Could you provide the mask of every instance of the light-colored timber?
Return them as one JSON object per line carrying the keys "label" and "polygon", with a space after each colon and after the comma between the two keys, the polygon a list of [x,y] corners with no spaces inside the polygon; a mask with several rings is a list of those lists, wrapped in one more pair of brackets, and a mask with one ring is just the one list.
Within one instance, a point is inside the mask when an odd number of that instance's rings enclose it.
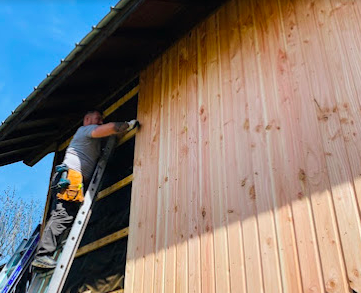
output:
{"label": "light-colored timber", "polygon": [[121,180],[107,188],[100,191],[97,196],[96,199],[97,201],[102,199],[113,193],[118,190],[128,185],[132,182],[134,178],[133,174]]}
{"label": "light-colored timber", "polygon": [[82,256],[92,251],[96,250],[109,244],[124,238],[128,236],[129,232],[129,228],[128,227],[121,230],[111,234],[107,236],[93,242],[82,247],[78,249],[75,255],[75,258]]}

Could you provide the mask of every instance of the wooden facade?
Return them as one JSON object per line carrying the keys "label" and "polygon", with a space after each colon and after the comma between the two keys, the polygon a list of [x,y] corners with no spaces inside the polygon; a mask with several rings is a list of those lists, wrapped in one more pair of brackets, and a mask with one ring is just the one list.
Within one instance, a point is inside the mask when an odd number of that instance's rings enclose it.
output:
{"label": "wooden facade", "polygon": [[361,225],[360,221],[361,187],[361,1],[343,0],[231,0],[197,26],[140,73],[138,118],[142,126],[136,137],[132,196],[125,284],[125,293],[156,292],[221,292],[275,292],[361,292]]}

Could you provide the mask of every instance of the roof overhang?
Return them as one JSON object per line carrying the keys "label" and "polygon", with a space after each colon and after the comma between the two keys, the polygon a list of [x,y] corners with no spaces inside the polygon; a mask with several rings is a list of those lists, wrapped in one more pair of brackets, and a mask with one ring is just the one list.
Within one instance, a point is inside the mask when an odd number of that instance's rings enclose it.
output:
{"label": "roof overhang", "polygon": [[56,150],[56,146],[65,138],[70,136],[81,123],[82,116],[87,109],[96,108],[103,108],[105,100],[113,96],[138,75],[139,71],[160,54],[176,40],[212,11],[224,1],[220,0],[122,0],[103,18],[81,42],[76,44],[74,49],[34,90],[0,126],[0,166],[22,160],[26,164],[32,166],[47,154]]}

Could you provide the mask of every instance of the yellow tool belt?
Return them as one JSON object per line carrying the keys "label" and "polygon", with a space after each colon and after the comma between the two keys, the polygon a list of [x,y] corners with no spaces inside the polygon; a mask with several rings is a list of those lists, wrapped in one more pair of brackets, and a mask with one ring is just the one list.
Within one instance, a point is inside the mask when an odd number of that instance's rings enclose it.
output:
{"label": "yellow tool belt", "polygon": [[83,179],[82,175],[80,172],[70,169],[69,168],[67,178],[70,182],[70,184],[67,188],[62,190],[57,194],[57,198],[63,200],[67,201],[82,202],[84,201],[83,188],[83,183],[82,185]]}

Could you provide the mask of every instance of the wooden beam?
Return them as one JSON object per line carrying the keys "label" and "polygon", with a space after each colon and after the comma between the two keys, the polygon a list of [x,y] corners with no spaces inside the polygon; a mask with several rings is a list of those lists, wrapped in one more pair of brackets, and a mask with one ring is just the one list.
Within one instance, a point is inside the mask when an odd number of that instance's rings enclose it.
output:
{"label": "wooden beam", "polygon": [[65,149],[69,144],[73,137],[72,135],[70,138],[69,138],[61,144],[60,145],[58,148],[58,151],[61,151]]}
{"label": "wooden beam", "polygon": [[82,256],[88,253],[98,249],[116,241],[117,241],[128,236],[129,232],[129,228],[128,227],[121,230],[107,236],[91,243],[80,248],[78,250],[75,256],[75,258]]}
{"label": "wooden beam", "polygon": [[103,115],[104,117],[108,117],[111,114],[128,101],[132,98],[136,96],[139,92],[139,85],[138,85],[135,87],[126,94],[116,102],[103,111]]}
{"label": "wooden beam", "polygon": [[56,146],[56,142],[52,142],[52,143],[44,147],[44,145],[42,145],[40,146],[44,149],[43,150],[41,153],[37,152],[32,152],[25,160],[24,158],[24,163],[29,166],[32,166],[46,155],[56,150],[57,144]]}
{"label": "wooden beam", "polygon": [[138,130],[138,127],[135,128],[127,133],[122,137],[121,138],[118,143],[118,147],[119,146],[123,144],[135,136]]}
{"label": "wooden beam", "polygon": [[21,148],[23,149],[12,150],[14,151],[5,152],[0,154],[0,159],[4,159],[3,158],[15,155],[22,153],[31,151],[32,150],[37,149],[42,146],[40,145],[36,145],[36,146]]}
{"label": "wooden beam", "polygon": [[[124,293],[124,290],[123,289],[119,289],[114,291],[108,292],[106,293]],[[83,293],[92,293],[92,291],[90,290],[86,290],[88,291],[84,291]]]}
{"label": "wooden beam", "polygon": [[57,131],[48,131],[50,132],[45,132],[28,135],[17,137],[2,141],[0,141],[0,149],[3,147],[8,146],[12,146],[12,148],[14,148],[14,144],[20,143],[26,141],[33,141],[43,137],[51,136],[57,133]]}
{"label": "wooden beam", "polygon": [[121,180],[107,188],[99,192],[97,196],[96,201],[97,201],[104,198],[118,190],[130,184],[133,180],[134,179],[133,174],[132,174],[127,177]]}
{"label": "wooden beam", "polygon": [[10,158],[6,157],[3,159],[1,160],[0,158],[0,166],[2,166],[14,163],[22,160],[22,157],[20,153],[19,155],[11,156]]}
{"label": "wooden beam", "polygon": [[[119,289],[111,292],[106,292],[109,293],[124,293],[124,290],[123,289]],[[90,290],[86,291],[82,292],[84,293],[92,293],[92,291]]]}
{"label": "wooden beam", "polygon": [[30,120],[26,120],[21,123],[17,126],[15,130],[23,130],[35,127],[38,127],[50,124],[55,124],[60,121],[59,120],[58,118],[51,117],[53,118],[46,118]]}

